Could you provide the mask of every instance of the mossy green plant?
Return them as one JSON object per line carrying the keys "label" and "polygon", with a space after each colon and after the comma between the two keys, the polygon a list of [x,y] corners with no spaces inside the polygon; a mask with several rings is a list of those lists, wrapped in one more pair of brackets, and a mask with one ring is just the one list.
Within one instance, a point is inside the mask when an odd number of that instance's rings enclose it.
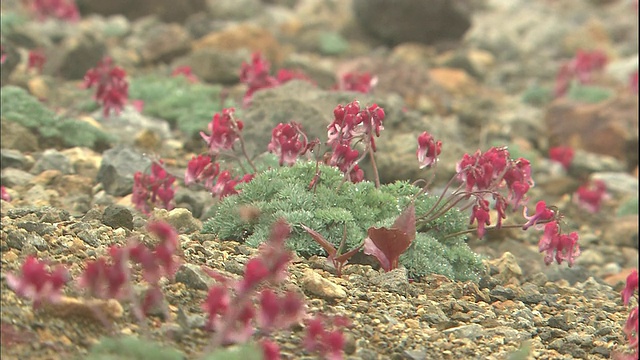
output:
{"label": "mossy green plant", "polygon": [[569,88],[567,93],[567,97],[572,100],[580,102],[593,104],[601,102],[607,100],[613,96],[613,91],[609,89],[597,86],[585,85],[580,84],[574,80]]}
{"label": "mossy green plant", "polygon": [[[220,98],[222,87],[201,83],[192,83],[182,76],[169,77],[156,75],[148,75],[131,78],[129,88],[129,99],[144,100],[143,114],[167,120],[172,126],[191,136],[199,133],[202,129],[206,129],[214,114],[222,109]],[[227,103],[226,108],[234,104]]]}
{"label": "mossy green plant", "polygon": [[179,351],[173,348],[164,346],[152,341],[140,339],[132,336],[125,336],[127,337],[104,338],[90,349],[90,352],[85,359],[90,360],[144,360],[148,359],[167,360],[181,360],[186,359],[185,355]]}
{"label": "mossy green plant", "polygon": [[[256,247],[266,240],[271,224],[278,218],[283,218],[292,225],[292,233],[286,244],[300,256],[326,255],[321,246],[302,228],[301,223],[318,232],[337,248],[346,230],[345,249],[354,248],[361,244],[370,226],[389,226],[410,202],[414,202],[417,214],[426,213],[437,201],[436,195],[418,194],[421,189],[402,180],[376,188],[370,180],[357,183],[344,182],[344,175],[336,168],[309,161],[300,161],[291,167],[277,167],[258,173],[251,182],[242,184],[240,193],[226,197],[216,204],[210,213],[212,217],[203,224],[203,232],[215,234],[222,239],[235,240]],[[410,276],[416,278],[431,273],[438,273],[457,280],[475,280],[482,268],[481,259],[466,246],[464,235],[449,236],[467,229],[467,217],[454,207],[432,222],[419,227],[420,233],[412,245],[400,259],[400,263],[406,267]],[[239,213],[246,207],[258,209],[260,215],[251,219],[244,219]],[[319,169],[320,176],[314,187],[309,186]]]}
{"label": "mossy green plant", "polygon": [[4,86],[0,95],[0,104],[2,121],[9,121],[17,123],[39,134],[45,142],[53,144],[61,144],[68,147],[81,146],[100,150],[108,148],[114,140],[113,136],[85,122],[71,118],[67,118],[57,114],[36,98],[20,87],[12,86]]}

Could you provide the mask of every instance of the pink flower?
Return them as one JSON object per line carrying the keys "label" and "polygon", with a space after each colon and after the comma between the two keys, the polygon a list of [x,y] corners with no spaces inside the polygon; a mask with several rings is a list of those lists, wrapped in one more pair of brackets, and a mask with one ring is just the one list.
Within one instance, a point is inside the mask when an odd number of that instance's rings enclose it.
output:
{"label": "pink flower", "polygon": [[637,95],[638,93],[638,69],[629,76],[629,87],[632,93]]}
{"label": "pink flower", "polygon": [[43,67],[46,61],[45,53],[41,50],[31,50],[28,54],[28,63],[27,65],[28,69],[35,69],[39,72],[42,72]]}
{"label": "pink flower", "polygon": [[207,297],[202,305],[202,310],[206,313],[208,317],[206,325],[207,329],[214,330],[218,325],[217,321],[220,316],[225,314],[229,307],[231,300],[229,293],[226,286],[222,285],[223,286],[214,286],[209,289]]}
{"label": "pink flower", "polygon": [[109,57],[105,57],[96,67],[88,70],[84,77],[84,88],[90,88],[96,85],[96,93],[93,98],[102,103],[104,116],[109,116],[112,109],[118,114],[123,110],[128,98],[128,84],[125,78],[127,73],[121,68],[113,65],[113,60]]}
{"label": "pink flower", "polygon": [[48,17],[52,17],[63,20],[72,21],[78,21],[80,15],[74,0],[28,0],[27,3],[30,10],[34,12],[41,21]]}
{"label": "pink flower", "polygon": [[601,180],[594,180],[589,184],[583,185],[579,187],[575,194],[575,200],[579,206],[591,213],[597,213],[600,209],[603,200],[607,199],[609,197],[606,190],[606,184]]}
{"label": "pink flower", "polygon": [[152,163],[151,168],[151,174],[145,174],[137,171],[134,175],[134,183],[132,191],[132,201],[137,209],[148,215],[151,211],[152,207],[161,207],[170,210],[173,208],[172,201],[176,192],[173,185],[176,179],[165,170],[160,159],[160,161]]}
{"label": "pink flower", "polygon": [[442,143],[441,141],[435,141],[432,135],[424,131],[418,138],[418,148],[416,153],[420,164],[420,169],[436,164],[438,155],[440,155],[441,151]]}
{"label": "pink flower", "polygon": [[[325,318],[321,316],[317,316],[308,321],[306,331],[305,337],[303,340],[303,345],[307,351],[319,353],[324,359],[335,360],[339,360],[343,359],[343,349],[345,342],[343,334],[338,330],[325,329]],[[327,324],[332,328],[336,325]]]}
{"label": "pink flower", "polygon": [[575,152],[572,147],[566,146],[556,146],[558,147],[553,147],[549,149],[549,158],[554,161],[558,162],[567,170],[568,170],[574,157]]}
{"label": "pink flower", "polygon": [[627,336],[629,342],[629,346],[634,350],[637,356],[639,343],[638,339],[639,329],[639,315],[638,305],[631,310],[631,311],[627,319],[623,328],[623,331]]}
{"label": "pink flower", "polygon": [[374,75],[373,78],[369,72],[361,73],[355,73],[349,72],[342,75],[338,83],[334,87],[334,89],[346,91],[353,91],[368,94],[366,93],[370,93],[377,83],[378,79]]}
{"label": "pink flower", "polygon": [[1,199],[8,202],[11,201],[11,197],[10,196],[6,190],[5,186],[0,186],[0,199]]}
{"label": "pink flower", "polygon": [[279,360],[281,359],[279,346],[275,343],[269,340],[263,339],[260,343],[260,345],[262,349],[263,359],[266,360]]}
{"label": "pink flower", "polygon": [[564,261],[568,262],[570,267],[572,267],[576,258],[580,255],[580,249],[577,243],[578,241],[578,235],[575,231],[569,234],[560,234],[557,221],[546,223],[544,233],[538,244],[540,252],[546,251],[545,260],[545,264],[549,265],[553,260],[555,251],[555,259],[559,265]]}
{"label": "pink flower", "polygon": [[478,225],[477,228],[477,233],[479,238],[483,237],[485,233],[485,226],[489,226],[491,224],[490,219],[489,209],[489,205],[488,201],[484,200],[479,200],[477,204],[473,206],[472,211],[472,215],[470,221],[470,225],[476,220]]}
{"label": "pink flower", "polygon": [[631,298],[634,294],[638,287],[638,270],[634,270],[627,276],[625,287],[621,293],[624,305],[628,305]]}
{"label": "pink flower", "polygon": [[545,201],[539,201],[536,205],[536,209],[534,215],[530,216],[527,215],[527,210],[526,206],[523,210],[523,216],[529,221],[522,226],[523,230],[527,230],[530,227],[535,225],[539,222],[551,220],[555,217],[555,211],[547,207]]}
{"label": "pink flower", "polygon": [[20,275],[16,275],[9,273],[6,274],[7,285],[20,296],[27,298],[33,301],[33,307],[37,308],[44,302],[54,303],[59,301],[63,287],[68,280],[69,276],[67,269],[61,266],[56,267],[53,271],[47,269],[45,263],[38,260],[32,256],[28,256],[22,266]]}
{"label": "pink flower", "polygon": [[222,114],[216,113],[213,117],[212,121],[209,123],[208,128],[211,133],[209,136],[203,132],[200,133],[201,137],[207,142],[209,149],[210,155],[218,155],[221,151],[232,149],[235,141],[239,139],[241,131],[243,127],[243,122],[239,120],[235,120],[233,116],[235,109],[232,108],[223,109]]}
{"label": "pink flower", "polygon": [[555,96],[559,97],[565,94],[573,80],[577,79],[580,84],[585,84],[590,83],[593,73],[603,70],[608,60],[606,54],[599,50],[595,50],[588,53],[579,49],[574,58],[562,65],[556,77]]}
{"label": "pink flower", "polygon": [[190,66],[181,66],[177,67],[172,71],[171,76],[175,77],[181,75],[185,77],[190,83],[195,83],[199,82],[197,76],[192,73],[192,70]]}
{"label": "pink flower", "polygon": [[280,157],[279,163],[281,167],[284,163],[291,167],[296,162],[297,158],[305,153],[308,148],[308,140],[302,129],[301,125],[295,122],[292,122],[288,124],[279,123],[272,131],[272,136],[271,141],[268,146],[268,151],[277,155]]}
{"label": "pink flower", "polygon": [[127,264],[128,258],[128,251],[123,248],[117,247],[110,247],[112,262],[108,264],[106,258],[102,257],[94,261],[88,262],[84,271],[78,280],[78,286],[84,289],[88,289],[89,293],[93,296],[104,299],[119,299],[128,296],[126,285],[130,277],[130,271]]}
{"label": "pink flower", "polygon": [[184,182],[186,186],[190,185],[194,183],[203,182],[205,183],[205,187],[210,188],[213,184],[213,182],[219,173],[219,164],[211,161],[211,157],[203,155],[198,155],[196,158],[194,155],[187,165],[187,169],[185,173]]}

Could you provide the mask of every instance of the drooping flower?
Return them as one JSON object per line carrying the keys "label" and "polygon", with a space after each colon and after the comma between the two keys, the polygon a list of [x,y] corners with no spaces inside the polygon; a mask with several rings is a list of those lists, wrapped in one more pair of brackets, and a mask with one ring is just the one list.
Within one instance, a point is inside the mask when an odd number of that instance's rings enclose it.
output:
{"label": "drooping flower", "polygon": [[442,141],[435,141],[432,135],[425,131],[418,138],[418,148],[416,153],[418,160],[420,164],[420,169],[431,166],[436,164],[438,157],[441,153]]}

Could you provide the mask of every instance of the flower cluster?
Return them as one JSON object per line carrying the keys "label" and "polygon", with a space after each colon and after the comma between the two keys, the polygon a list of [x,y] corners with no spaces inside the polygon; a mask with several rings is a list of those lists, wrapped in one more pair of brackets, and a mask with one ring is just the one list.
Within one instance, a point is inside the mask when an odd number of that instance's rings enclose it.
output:
{"label": "flower cluster", "polygon": [[296,161],[298,157],[304,155],[314,143],[309,142],[306,135],[302,129],[301,125],[295,122],[291,122],[287,124],[279,123],[272,131],[272,136],[271,141],[268,145],[268,151],[279,156],[279,163],[281,167],[285,163],[289,166],[293,165]]}
{"label": "flower cluster", "polygon": [[[301,321],[304,310],[304,304],[300,296],[290,290],[281,295],[268,288],[259,289],[265,284],[274,285],[285,279],[288,264],[292,257],[292,253],[286,249],[285,242],[291,230],[289,225],[283,220],[279,220],[273,225],[269,238],[260,250],[259,256],[253,258],[246,264],[243,278],[237,281],[233,281],[209,269],[203,269],[221,284],[211,287],[202,308],[207,314],[207,329],[214,331],[213,345],[222,345],[247,341],[254,333],[254,325],[259,328],[265,336],[274,330],[286,328]],[[325,329],[322,321],[312,320],[307,326],[307,334],[305,342],[307,350],[326,354],[330,353],[341,358],[344,341],[341,333],[337,330],[329,332]],[[262,340],[262,348],[266,359],[280,359],[279,350],[276,344],[267,340]],[[323,341],[330,340],[328,345]]]}
{"label": "flower cluster", "polygon": [[[305,348],[308,351],[316,352],[322,355],[324,359],[335,360],[339,360],[343,359],[343,349],[345,342],[344,336],[338,328],[348,326],[348,322],[346,318],[340,317],[336,317],[332,319],[328,319],[322,316],[316,316],[308,321],[307,326],[307,331],[303,343]],[[325,324],[332,322],[332,325],[328,326]]]}
{"label": "flower cluster", "polygon": [[575,231],[569,234],[561,234],[559,225],[557,221],[547,222],[544,228],[544,233],[538,244],[539,252],[546,252],[544,259],[546,265],[552,264],[555,252],[555,261],[559,264],[566,260],[571,268],[572,267],[576,258],[580,255],[580,249],[578,243],[578,235]]}
{"label": "flower cluster", "polygon": [[[338,167],[351,182],[358,182],[364,179],[364,172],[359,168],[358,164],[367,154],[371,155],[371,160],[375,168],[375,162],[372,154],[376,151],[376,146],[374,137],[380,137],[380,132],[383,128],[382,123],[385,117],[384,110],[376,104],[361,109],[359,101],[355,100],[345,106],[339,104],[334,110],[334,121],[327,127],[328,139],[327,143],[332,149],[331,157],[329,161],[329,165]],[[362,155],[353,146],[357,143],[364,143],[365,149]],[[376,173],[376,184],[379,184]]]}
{"label": "flower cluster", "polygon": [[117,115],[121,112],[127,102],[128,96],[128,83],[125,78],[127,73],[121,68],[114,65],[111,57],[105,57],[96,67],[88,70],[85,75],[83,86],[86,88],[91,88],[95,85],[97,90],[93,98],[98,102],[102,103],[104,116],[108,116],[113,109]]}
{"label": "flower cluster", "polygon": [[109,250],[110,259],[103,257],[88,263],[83,273],[77,281],[80,288],[87,289],[92,296],[103,299],[131,299],[134,294],[131,281],[132,273],[132,268],[130,264],[137,264],[141,268],[143,278],[149,285],[142,300],[138,303],[134,303],[132,309],[138,319],[142,320],[150,310],[163,304],[164,297],[159,282],[162,277],[172,279],[179,265],[175,255],[179,245],[178,233],[169,224],[162,222],[152,222],[147,225],[148,231],[159,239],[158,244],[152,249],[132,239],[125,247],[112,246]]}
{"label": "flower cluster", "polygon": [[191,83],[196,83],[199,81],[197,76],[196,75],[192,73],[192,70],[190,66],[184,65],[186,66],[179,66],[174,69],[170,75],[174,77],[179,76],[183,76]]}
{"label": "flower cluster", "polygon": [[[494,202],[494,209],[498,213],[497,228],[501,227],[502,220],[506,218],[506,211],[509,204],[515,210],[527,201],[526,194],[533,184],[529,160],[522,158],[515,160],[511,159],[507,149],[493,147],[484,153],[478,151],[473,155],[464,154],[463,158],[456,166],[458,179],[464,187],[464,194],[467,198],[473,195],[476,200],[470,222],[478,221],[478,236],[483,237],[485,226],[490,224],[488,195],[492,195]],[[505,186],[507,190],[506,198],[501,191]]]}
{"label": "flower cluster", "polygon": [[9,273],[6,274],[7,285],[20,296],[24,297],[33,301],[33,307],[37,308],[44,303],[54,303],[60,300],[62,289],[69,279],[68,271],[63,266],[58,266],[53,270],[47,270],[47,264],[38,260],[32,256],[28,256],[21,268],[21,272],[20,276]]}
{"label": "flower cluster", "polygon": [[[217,161],[221,155],[226,155],[238,160],[231,152],[234,150],[234,145],[237,141],[240,142],[241,148],[246,160],[253,169],[255,174],[255,166],[245,151],[244,144],[241,131],[244,125],[242,121],[234,118],[235,108],[224,108],[221,113],[216,113],[208,126],[210,134],[200,133],[201,137],[207,142],[209,156],[200,155],[192,157],[187,166],[185,177],[185,185],[190,185],[194,183],[201,183],[211,192],[214,197],[222,198],[229,195],[237,193],[236,186],[243,182],[249,182],[253,178],[254,174],[248,173],[240,177],[233,177],[230,170],[220,171],[220,165]],[[243,167],[242,162],[239,166]]]}
{"label": "flower cluster", "polygon": [[366,94],[370,93],[377,83],[378,79],[374,76],[367,72],[363,73],[355,73],[349,72],[342,75],[338,83],[334,87],[334,89],[338,90],[359,92]]}
{"label": "flower cluster", "polygon": [[606,54],[599,50],[587,51],[578,50],[574,58],[562,65],[556,77],[555,96],[558,97],[565,95],[572,81],[576,80],[581,84],[587,84],[591,82],[594,71],[595,72],[603,70],[608,60]]}
{"label": "flower cluster", "polygon": [[222,112],[214,114],[212,121],[209,123],[208,128],[211,134],[209,135],[203,132],[200,133],[201,136],[207,143],[210,155],[218,155],[221,151],[232,150],[234,144],[240,137],[240,133],[244,125],[241,120],[236,120],[234,116],[235,108],[225,108]]}
{"label": "flower cluster", "polygon": [[80,17],[79,12],[74,0],[27,0],[26,3],[28,8],[41,20],[51,17],[63,20],[72,21],[77,21]]}
{"label": "flower cluster", "polygon": [[606,187],[606,184],[601,180],[594,180],[589,183],[579,187],[574,195],[574,201],[582,208],[591,213],[598,213],[603,201],[609,198]]}
{"label": "flower cluster", "polygon": [[172,201],[175,194],[175,190],[173,184],[175,181],[175,177],[168,173],[161,161],[151,163],[151,173],[147,174],[139,171],[134,174],[134,183],[132,193],[132,201],[136,208],[146,214],[150,214],[153,207],[159,207],[170,210],[173,208]]}
{"label": "flower cluster", "polygon": [[270,75],[270,64],[258,51],[252,55],[251,63],[243,62],[240,73],[240,81],[248,86],[248,88],[243,98],[243,104],[245,107],[250,105],[254,93],[259,90],[278,86],[291,80],[296,79],[309,80],[304,74],[294,71],[286,69],[279,70],[275,77]]}

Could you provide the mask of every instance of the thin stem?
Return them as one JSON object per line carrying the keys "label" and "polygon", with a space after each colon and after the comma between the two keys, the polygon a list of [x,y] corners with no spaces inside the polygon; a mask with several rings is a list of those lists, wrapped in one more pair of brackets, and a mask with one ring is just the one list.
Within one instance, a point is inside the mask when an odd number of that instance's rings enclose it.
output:
{"label": "thin stem", "polygon": [[379,175],[376,162],[375,160],[373,148],[370,146],[368,146],[368,150],[374,175],[374,179],[376,188],[380,188],[380,182]]}
{"label": "thin stem", "polygon": [[245,147],[245,143],[242,135],[240,133],[239,135],[239,139],[241,147],[242,152],[244,156],[247,160],[252,169],[253,169],[254,173],[256,173],[258,172],[256,167],[252,161],[250,157],[249,157]]}

